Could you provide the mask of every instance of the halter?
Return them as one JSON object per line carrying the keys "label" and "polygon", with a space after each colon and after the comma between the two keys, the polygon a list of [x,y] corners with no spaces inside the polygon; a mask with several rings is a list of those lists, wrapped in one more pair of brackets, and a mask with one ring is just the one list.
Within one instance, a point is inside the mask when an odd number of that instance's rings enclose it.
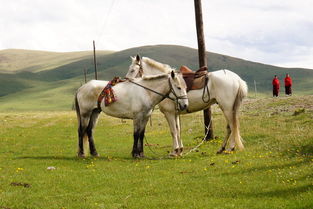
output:
{"label": "halter", "polygon": [[137,63],[135,64],[139,66],[139,72],[138,70],[139,77],[142,77],[143,73],[143,70],[141,62],[139,64]]}
{"label": "halter", "polygon": [[[145,89],[159,95],[163,97],[162,100],[166,98],[167,98],[173,101],[177,104],[179,99],[188,99],[187,96],[188,95],[178,96],[177,95],[173,89],[172,84],[170,81],[170,78],[168,78],[168,80],[170,88],[170,92],[166,94],[163,94],[156,91],[147,87],[132,81],[133,80],[128,79],[128,81]],[[168,95],[171,93],[174,93],[172,94],[176,97],[174,98],[172,98]]]}

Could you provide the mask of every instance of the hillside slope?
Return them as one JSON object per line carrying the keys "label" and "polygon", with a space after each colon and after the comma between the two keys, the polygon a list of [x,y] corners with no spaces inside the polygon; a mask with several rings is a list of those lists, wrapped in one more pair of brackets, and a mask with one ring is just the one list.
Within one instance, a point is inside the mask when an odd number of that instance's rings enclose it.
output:
{"label": "hillside slope", "polygon": [[[9,69],[9,73],[0,70],[0,110],[12,110],[17,109],[22,110],[43,109],[41,110],[56,109],[60,110],[71,108],[74,92],[84,81],[83,70],[87,69],[88,74],[87,80],[94,79],[94,69],[92,56],[92,52],[61,53],[62,55],[52,52],[40,52],[26,51],[32,54],[39,53],[37,66],[29,63],[23,68],[21,63],[17,63]],[[226,68],[235,72],[239,75],[247,82],[250,89],[250,93],[254,91],[254,79],[257,84],[257,92],[271,96],[271,81],[274,74],[276,74],[282,79],[287,71],[293,77],[295,94],[313,94],[313,70],[297,68],[282,68],[248,61],[224,55],[208,52],[208,65],[210,71],[213,71]],[[170,65],[175,68],[179,68],[182,65],[186,65],[193,69],[197,69],[198,63],[198,59],[197,50],[187,47],[168,45],[150,46],[138,47],[116,52],[109,52],[103,51],[97,52],[98,78],[104,80],[109,80],[115,76],[124,76],[128,70],[130,63],[130,57],[139,54]],[[4,66],[3,61],[3,57],[10,57],[1,50],[0,55],[0,66]],[[16,58],[16,60],[26,63],[25,53],[22,58]],[[19,105],[23,102],[23,106]]]}
{"label": "hillside slope", "polygon": [[[0,50],[0,72],[7,73],[14,73],[24,71],[33,72],[37,72],[45,70],[53,69],[57,67],[72,63],[84,59],[88,59],[92,58],[93,54],[91,51],[71,52],[60,52],[38,51],[34,50],[12,49],[8,49],[4,50]],[[98,51],[97,54],[102,55],[112,53],[112,51]]]}

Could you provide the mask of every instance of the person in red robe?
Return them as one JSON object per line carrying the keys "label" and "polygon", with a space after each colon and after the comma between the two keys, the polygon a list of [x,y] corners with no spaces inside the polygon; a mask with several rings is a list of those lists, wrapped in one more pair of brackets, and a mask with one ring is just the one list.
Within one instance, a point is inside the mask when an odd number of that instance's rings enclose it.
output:
{"label": "person in red robe", "polygon": [[289,74],[287,72],[285,79],[284,78],[285,88],[285,93],[287,96],[291,96],[292,92],[292,88],[291,90],[292,84],[292,80]]}
{"label": "person in red robe", "polygon": [[273,81],[272,80],[273,90],[273,97],[278,97],[279,93],[280,85],[279,79],[278,79],[277,75],[275,75]]}

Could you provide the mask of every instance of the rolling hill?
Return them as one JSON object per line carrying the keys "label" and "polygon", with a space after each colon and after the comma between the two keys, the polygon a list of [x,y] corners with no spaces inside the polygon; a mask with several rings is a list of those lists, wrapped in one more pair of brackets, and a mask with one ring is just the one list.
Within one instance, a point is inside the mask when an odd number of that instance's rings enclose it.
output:
{"label": "rolling hill", "polygon": [[[0,50],[0,73],[13,73],[26,71],[31,72],[36,72],[53,69],[57,67],[72,63],[84,59],[88,59],[92,56],[92,52],[88,51],[74,52],[67,52],[63,53],[31,50],[13,49],[9,49],[5,50]],[[110,51],[99,51],[98,54],[103,55],[108,54],[113,52]]]}
{"label": "rolling hill", "polygon": [[[65,110],[71,108],[74,92],[84,82],[83,69],[87,69],[89,80],[93,78],[93,60],[91,51],[79,52],[72,52],[62,53],[13,49],[15,50],[4,50],[0,51],[0,111],[15,110]],[[254,81],[256,81],[258,93],[270,95],[272,78],[275,73],[281,78],[288,72],[293,77],[294,83],[294,93],[302,95],[313,94],[313,70],[297,68],[284,68],[252,62],[232,57],[214,53],[207,52],[209,69],[211,71],[227,68],[239,74],[248,84],[251,92],[254,92]],[[197,69],[198,63],[197,50],[188,47],[169,45],[157,45],[133,48],[117,52],[107,51],[97,51],[97,63],[99,74],[98,79],[109,80],[115,76],[124,76],[128,70],[130,63],[130,57],[139,54],[170,65],[175,68],[179,68],[182,65],[186,65],[193,69]]]}

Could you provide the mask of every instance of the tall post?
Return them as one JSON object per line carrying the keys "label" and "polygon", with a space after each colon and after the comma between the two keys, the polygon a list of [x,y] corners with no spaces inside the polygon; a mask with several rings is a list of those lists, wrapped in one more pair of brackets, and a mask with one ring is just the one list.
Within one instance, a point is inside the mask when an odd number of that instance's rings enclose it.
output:
{"label": "tall post", "polygon": [[84,76],[85,84],[87,82],[87,78],[86,73],[87,75],[86,68],[84,68]]}
{"label": "tall post", "polygon": [[[207,66],[207,62],[205,44],[203,28],[202,9],[202,7],[201,0],[194,0],[195,10],[196,27],[197,31],[198,48],[199,66],[200,67]],[[203,111],[204,120],[205,128],[205,134],[207,133],[205,140],[213,139],[213,124],[211,120],[211,108],[209,107]]]}
{"label": "tall post", "polygon": [[255,94],[255,99],[257,96],[257,90],[256,81],[254,80]]}
{"label": "tall post", "polygon": [[95,74],[95,80],[97,80],[98,79],[97,70],[96,56],[95,47],[95,42],[93,39],[93,48],[94,60]]}

